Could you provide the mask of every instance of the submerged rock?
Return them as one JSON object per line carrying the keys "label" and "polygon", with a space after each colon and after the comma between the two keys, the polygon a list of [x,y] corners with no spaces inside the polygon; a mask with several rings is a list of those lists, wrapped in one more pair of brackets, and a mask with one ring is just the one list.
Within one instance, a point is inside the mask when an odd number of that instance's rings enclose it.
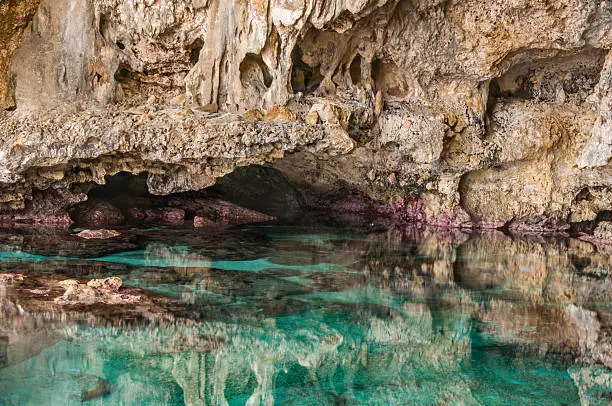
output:
{"label": "submerged rock", "polygon": [[116,292],[121,288],[122,284],[122,280],[117,277],[110,277],[103,279],[96,279],[90,280],[87,284],[87,286],[98,289],[107,290],[107,291]]}
{"label": "submerged rock", "polygon": [[111,385],[109,381],[101,377],[87,374],[88,375],[79,375],[75,376],[76,381],[83,387],[79,399],[82,402],[93,400],[107,395],[111,393]]}
{"label": "submerged rock", "polygon": [[100,229],[96,230],[84,230],[76,234],[75,235],[81,238],[88,239],[107,239],[117,237],[121,235],[121,233],[115,230],[105,229]]}
{"label": "submerged rock", "polygon": [[132,294],[129,290],[121,291],[122,282],[120,278],[113,277],[104,279],[95,279],[90,281],[86,284],[82,284],[76,280],[66,280],[59,283],[65,290],[64,294],[54,299],[55,303],[62,306],[67,305],[92,305],[97,303],[102,304],[116,305],[125,304],[150,304],[150,300],[141,294]]}
{"label": "submerged rock", "polygon": [[70,286],[74,286],[79,285],[79,281],[78,281],[74,279],[68,279],[66,280],[65,280],[58,282],[58,285],[64,288],[64,289],[68,289]]}
{"label": "submerged rock", "polygon": [[5,282],[20,281],[24,279],[24,275],[19,273],[0,273],[0,282]]}

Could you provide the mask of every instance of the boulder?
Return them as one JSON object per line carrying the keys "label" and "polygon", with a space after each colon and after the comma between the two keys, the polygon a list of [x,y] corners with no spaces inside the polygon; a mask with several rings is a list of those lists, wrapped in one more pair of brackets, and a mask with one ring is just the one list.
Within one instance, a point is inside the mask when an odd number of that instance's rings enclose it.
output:
{"label": "boulder", "polygon": [[116,226],[122,224],[125,219],[121,211],[110,203],[102,200],[92,199],[73,207],[70,214],[73,220],[79,225],[100,227],[111,226]]}

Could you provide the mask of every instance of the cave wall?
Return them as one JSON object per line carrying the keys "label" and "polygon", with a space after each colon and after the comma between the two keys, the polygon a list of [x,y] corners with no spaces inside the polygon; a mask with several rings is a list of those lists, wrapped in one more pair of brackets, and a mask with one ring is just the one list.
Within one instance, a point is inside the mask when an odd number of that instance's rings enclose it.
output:
{"label": "cave wall", "polygon": [[571,222],[590,221],[612,206],[612,130],[611,126],[612,46],[612,5],[606,1],[582,0],[538,1],[366,0],[283,0],[261,1],[187,0],[43,0],[39,3],[14,0],[18,7],[0,17],[0,42],[13,44],[0,57],[2,106],[11,110],[0,111],[0,212],[47,210],[34,196],[53,195],[60,211],[86,196],[68,192],[71,183],[104,182],[104,175],[121,172],[147,173],[150,192],[164,194],[207,188],[239,166],[271,163],[302,191],[305,203],[347,211],[373,209],[379,214],[407,221],[421,221],[446,226],[510,227],[522,229],[565,229]]}

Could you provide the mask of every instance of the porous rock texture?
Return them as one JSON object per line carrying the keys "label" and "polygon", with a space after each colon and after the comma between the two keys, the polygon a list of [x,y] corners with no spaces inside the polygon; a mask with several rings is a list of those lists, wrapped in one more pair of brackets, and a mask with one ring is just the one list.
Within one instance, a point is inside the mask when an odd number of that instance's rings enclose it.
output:
{"label": "porous rock texture", "polygon": [[421,221],[442,226],[503,227],[527,230],[566,229],[573,223],[598,222],[612,210],[612,52],[612,2],[605,0],[180,0],[12,0],[0,18],[0,66],[0,103],[12,109],[0,112],[0,210],[8,216],[60,214],[87,196],[75,184],[105,183],[105,176],[121,172],[148,173],[148,191],[160,195],[204,189],[242,165],[274,165],[301,193],[306,207],[373,212],[403,221]]}

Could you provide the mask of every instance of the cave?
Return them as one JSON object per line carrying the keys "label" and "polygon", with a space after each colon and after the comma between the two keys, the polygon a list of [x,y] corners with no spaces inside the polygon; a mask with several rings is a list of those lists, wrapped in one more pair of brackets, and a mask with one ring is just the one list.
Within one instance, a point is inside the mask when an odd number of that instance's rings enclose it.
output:
{"label": "cave", "polygon": [[318,89],[324,78],[325,77],[321,74],[320,65],[312,66],[304,62],[302,50],[299,46],[296,46],[292,53],[291,85],[293,92],[301,92],[305,94],[313,94]]}
{"label": "cave", "polygon": [[408,94],[408,86],[403,73],[394,62],[377,58],[372,63],[372,79],[374,83],[374,87],[382,92],[386,97],[393,98],[393,97],[402,98]]}
{"label": "cave", "polygon": [[143,405],[414,405],[485,404],[546,405],[609,404],[612,399],[612,198],[610,109],[612,68],[611,1],[286,0],[278,1],[216,0],[2,0],[0,8],[0,405],[126,404]]}
{"label": "cave", "polygon": [[87,201],[78,204],[71,208],[70,215],[75,224],[81,226],[117,226],[144,223],[164,223],[177,224],[187,221],[193,221],[195,217],[206,214],[214,220],[217,216],[214,210],[226,204],[226,209],[238,213],[247,213],[251,211],[254,219],[258,219],[257,213],[286,222],[293,222],[302,215],[302,200],[297,190],[279,170],[267,166],[252,165],[237,168],[231,173],[219,179],[214,186],[198,191],[171,194],[167,196],[157,196],[150,193],[147,186],[148,173],[134,174],[123,172],[105,176],[105,184],[101,185],[93,183],[72,185],[72,193],[87,193]]}
{"label": "cave", "polygon": [[267,166],[252,165],[237,168],[231,173],[217,180],[217,183],[207,190],[223,199],[244,207],[277,217],[280,221],[294,221],[301,215],[303,203],[299,193],[295,186],[278,170]]}
{"label": "cave", "polygon": [[357,54],[351,62],[349,69],[351,80],[353,85],[358,86],[362,85],[362,71],[361,66],[362,62],[362,58],[360,54]]}
{"label": "cave", "polygon": [[270,88],[272,81],[272,77],[269,68],[263,60],[262,56],[250,53],[248,53],[239,66],[241,82],[244,87]]}
{"label": "cave", "polygon": [[599,81],[606,53],[602,50],[596,49],[587,49],[577,53],[561,54],[555,57],[541,58],[525,63],[519,63],[508,69],[505,73],[490,82],[490,99],[513,99],[532,100],[562,103],[566,101],[582,102],[588,95],[592,93],[595,86]]}

